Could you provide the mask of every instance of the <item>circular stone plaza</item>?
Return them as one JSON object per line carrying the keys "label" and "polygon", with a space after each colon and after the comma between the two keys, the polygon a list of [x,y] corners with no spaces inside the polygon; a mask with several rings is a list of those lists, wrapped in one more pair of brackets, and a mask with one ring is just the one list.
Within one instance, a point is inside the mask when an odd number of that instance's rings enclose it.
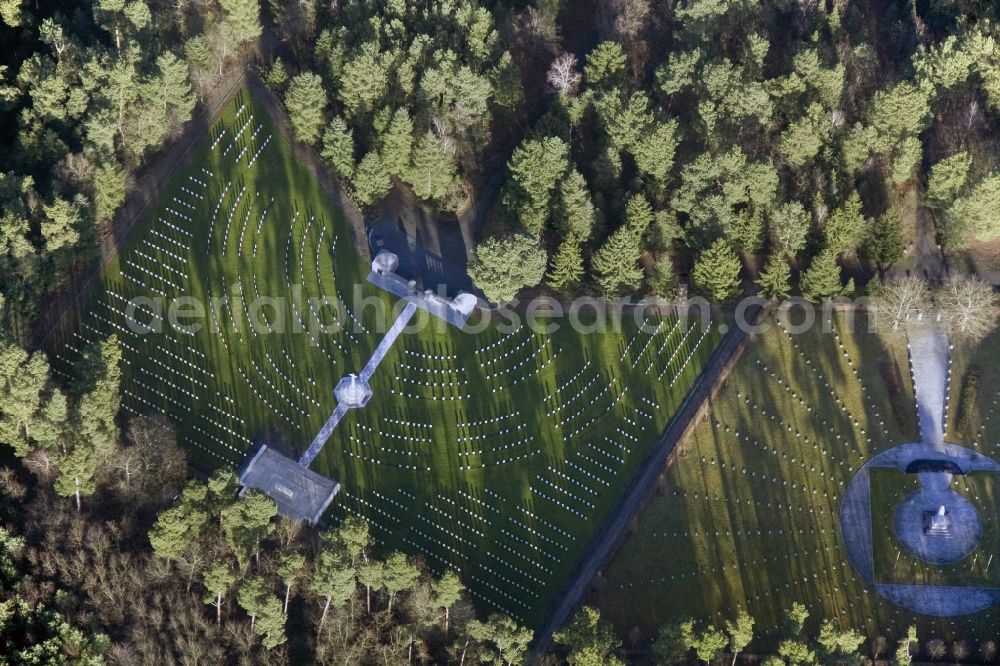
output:
{"label": "circular stone plaza", "polygon": [[[877,533],[885,525],[890,526],[898,543],[923,563],[937,567],[956,564],[968,558],[978,549],[983,532],[983,522],[975,505],[965,496],[952,488],[954,477],[976,473],[1000,474],[1000,465],[995,460],[968,448],[944,441],[944,418],[947,408],[947,384],[950,373],[950,346],[944,329],[933,324],[918,324],[909,326],[910,354],[922,442],[901,445],[882,452],[871,459],[853,477],[843,498],[840,511],[841,529],[851,562],[860,575],[887,599],[909,610],[928,615],[948,617],[980,612],[1000,602],[1000,588],[973,585],[913,583],[883,580],[876,563]],[[892,470],[902,479],[911,481],[915,477],[920,485],[898,500],[891,515],[873,515],[876,470]]]}

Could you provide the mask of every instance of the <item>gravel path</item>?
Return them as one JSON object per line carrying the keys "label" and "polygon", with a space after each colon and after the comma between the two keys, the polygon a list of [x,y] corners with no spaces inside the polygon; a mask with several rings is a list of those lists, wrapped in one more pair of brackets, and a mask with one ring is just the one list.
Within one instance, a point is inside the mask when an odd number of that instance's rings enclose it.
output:
{"label": "gravel path", "polygon": [[922,322],[911,322],[908,327],[910,359],[913,376],[921,438],[924,443],[939,446],[944,443],[944,425],[948,387],[950,359],[950,347],[947,333],[943,326],[935,322],[930,322],[926,320]]}

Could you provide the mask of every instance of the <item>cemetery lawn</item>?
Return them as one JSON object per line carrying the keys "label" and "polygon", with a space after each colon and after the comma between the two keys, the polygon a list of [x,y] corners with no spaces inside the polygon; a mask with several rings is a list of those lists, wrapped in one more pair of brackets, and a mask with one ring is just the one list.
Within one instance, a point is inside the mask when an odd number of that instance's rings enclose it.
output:
{"label": "cemetery lawn", "polygon": [[905,496],[921,488],[916,474],[904,474],[894,469],[872,468],[870,472],[872,512],[876,516],[885,516],[885,520],[873,521],[874,556],[876,581],[888,583],[917,583],[937,585],[961,585],[995,587],[1000,585],[1000,562],[992,562],[987,569],[990,553],[1000,557],[1000,508],[998,504],[998,476],[990,473],[975,473],[968,475],[956,475],[952,482],[952,489],[960,493],[970,501],[979,512],[982,528],[982,538],[977,547],[966,559],[951,565],[934,565],[921,560],[903,546],[896,537],[893,525],[894,509]]}
{"label": "cemetery lawn", "polygon": [[[532,626],[548,611],[585,550],[690,389],[720,339],[717,327],[655,314],[646,333],[628,318],[622,331],[588,335],[574,332],[563,319],[550,335],[492,323],[474,335],[436,324],[401,337],[372,378],[374,397],[365,409],[348,413],[312,467],[343,483],[327,517],[331,523],[351,514],[366,518],[382,551],[398,549],[422,558],[432,569],[457,569],[482,611],[501,610]],[[262,437],[292,457],[304,450],[336,405],[331,391],[341,376],[360,370],[380,340],[378,307],[399,304],[366,283],[367,260],[357,256],[356,235],[305,166],[299,162],[263,106],[244,90],[225,106],[213,127],[103,274],[81,314],[56,343],[56,370],[70,377],[81,355],[98,340],[115,333],[124,348],[123,408],[127,414],[165,413],[194,460],[206,466],[239,466],[253,443]],[[159,333],[136,335],[126,324],[126,302],[135,297],[193,296],[212,312],[197,331],[181,332],[168,325]],[[134,313],[139,322],[157,324],[156,303],[151,301]],[[291,299],[258,310],[251,305],[257,296]],[[307,300],[319,296],[347,302],[346,310]],[[335,332],[313,332],[315,321],[343,325]],[[268,330],[253,332],[246,321],[264,319]],[[210,298],[229,296],[230,303],[211,309]]]}
{"label": "cemetery lawn", "polygon": [[[996,609],[970,617],[938,620],[903,611],[883,598],[854,572],[842,542],[839,519],[839,499],[858,468],[875,453],[919,438],[907,353],[888,353],[874,334],[867,333],[866,315],[858,313],[854,334],[848,330],[848,314],[834,315],[834,333],[824,333],[818,324],[804,334],[792,336],[774,326],[755,340],[711,406],[709,414],[663,476],[656,495],[649,500],[611,563],[594,583],[590,599],[622,634],[655,638],[657,628],[674,617],[691,617],[721,626],[743,607],[757,619],[761,647],[775,645],[782,613],[795,602],[804,603],[811,612],[810,628],[829,617],[872,636],[900,637],[908,624],[917,623],[923,638],[932,635],[970,639],[998,626]],[[892,521],[890,514],[873,516],[874,522]]]}

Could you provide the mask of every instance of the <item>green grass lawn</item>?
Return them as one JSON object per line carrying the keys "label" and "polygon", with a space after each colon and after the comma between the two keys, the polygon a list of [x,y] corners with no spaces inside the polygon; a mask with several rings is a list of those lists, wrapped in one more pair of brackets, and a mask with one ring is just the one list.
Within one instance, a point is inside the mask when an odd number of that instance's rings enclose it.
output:
{"label": "green grass lawn", "polygon": [[875,573],[877,582],[912,584],[985,586],[1000,587],[1000,562],[990,562],[990,554],[1000,555],[1000,513],[998,509],[998,495],[997,476],[988,472],[953,477],[952,488],[968,499],[979,511],[983,533],[977,548],[966,559],[951,565],[933,565],[919,559],[901,544],[896,536],[892,519],[895,509],[902,500],[921,487],[916,474],[904,474],[895,469],[875,468],[870,470],[872,509],[873,516],[885,516],[886,520],[873,522],[873,538]]}
{"label": "green grass lawn", "polygon": [[[924,632],[973,638],[998,625],[996,609],[970,618],[940,620],[918,617],[891,604],[857,576],[850,563],[839,532],[839,502],[847,484],[863,463],[880,450],[919,439],[907,358],[886,352],[875,335],[868,333],[864,314],[852,334],[843,315],[835,319],[834,333],[825,333],[818,324],[805,334],[792,336],[775,327],[755,340],[711,407],[710,413],[663,478],[658,493],[635,522],[624,544],[594,585],[591,599],[625,636],[636,630],[651,638],[658,627],[674,616],[688,616],[721,624],[743,607],[757,618],[765,647],[775,641],[782,612],[797,601],[808,605],[815,625],[828,617],[872,635],[898,636],[913,622]],[[876,522],[891,525],[892,514],[873,516]]]}
{"label": "green grass lawn", "polygon": [[[657,314],[648,333],[628,320],[619,332],[580,335],[565,324],[550,335],[492,324],[474,335],[438,325],[401,337],[372,378],[374,397],[365,409],[347,415],[312,467],[341,481],[343,489],[329,512],[332,521],[351,513],[366,517],[380,546],[422,556],[433,569],[456,568],[483,610],[499,609],[532,625],[548,610],[587,546],[688,391],[720,339],[716,328]],[[80,353],[96,340],[116,332],[125,350],[124,409],[131,414],[162,412],[172,419],[194,458],[212,465],[238,465],[261,433],[286,442],[292,454],[303,451],[336,405],[331,391],[341,376],[359,371],[381,338],[374,332],[378,305],[390,306],[396,301],[364,282],[368,264],[358,256],[345,221],[251,95],[242,92],[224,109],[215,126],[103,276],[75,330],[67,336],[57,356],[57,369],[69,375]],[[239,297],[192,335],[166,328],[162,334],[136,335],[125,324],[125,303],[135,296]],[[338,319],[337,308],[320,305],[284,312],[285,333],[238,331],[232,321],[246,319],[254,296],[286,297],[299,291],[303,297],[343,298],[351,305],[339,315],[344,331],[314,335],[308,329],[313,316],[328,324]],[[264,318],[275,330],[281,323],[274,309],[263,309]],[[143,306],[136,318],[152,322],[150,310]]]}

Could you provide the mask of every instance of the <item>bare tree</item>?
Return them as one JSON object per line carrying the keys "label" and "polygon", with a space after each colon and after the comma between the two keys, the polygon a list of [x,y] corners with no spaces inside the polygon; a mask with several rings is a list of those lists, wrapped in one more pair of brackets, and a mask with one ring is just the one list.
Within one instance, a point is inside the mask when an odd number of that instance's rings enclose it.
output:
{"label": "bare tree", "polygon": [[877,332],[889,347],[905,342],[906,334],[905,323],[911,314],[927,309],[930,303],[930,292],[924,280],[913,276],[893,278],[882,285],[873,298],[874,315]]}
{"label": "bare tree", "polygon": [[945,281],[936,299],[953,341],[961,343],[973,344],[978,342],[995,329],[1000,313],[1000,302],[992,285],[978,278],[967,276],[953,276]]}
{"label": "bare tree", "polygon": [[575,96],[583,79],[578,70],[578,61],[576,55],[569,53],[564,53],[556,58],[552,63],[547,74],[547,81],[553,90],[563,95]]}

